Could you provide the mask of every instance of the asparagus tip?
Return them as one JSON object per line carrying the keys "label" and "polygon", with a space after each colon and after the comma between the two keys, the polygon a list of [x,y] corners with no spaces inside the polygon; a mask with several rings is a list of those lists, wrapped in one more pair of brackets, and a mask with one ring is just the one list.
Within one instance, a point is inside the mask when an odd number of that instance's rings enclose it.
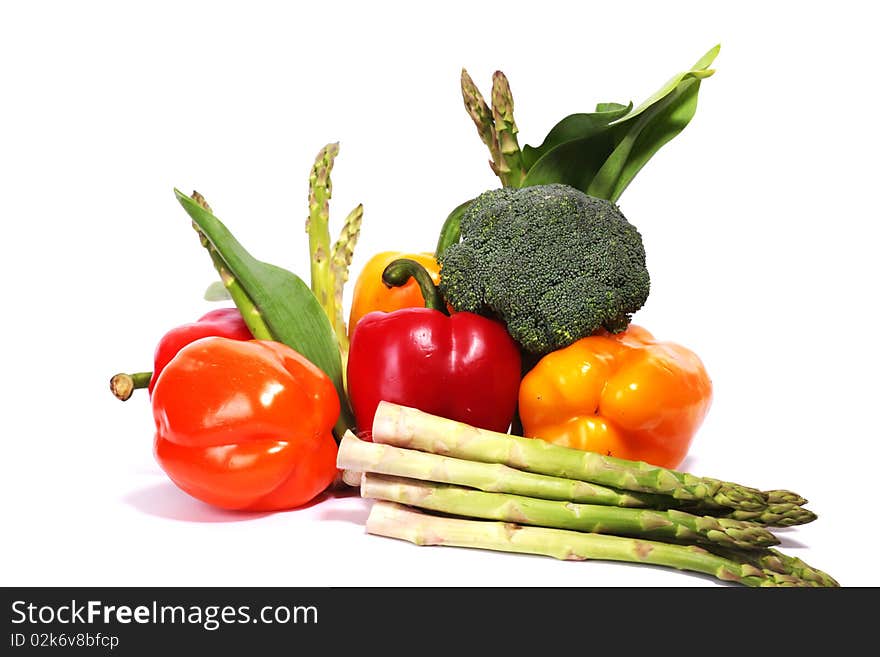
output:
{"label": "asparagus tip", "polygon": [[204,196],[197,191],[194,190],[191,195],[191,198],[201,207],[209,212],[213,212],[211,208]]}

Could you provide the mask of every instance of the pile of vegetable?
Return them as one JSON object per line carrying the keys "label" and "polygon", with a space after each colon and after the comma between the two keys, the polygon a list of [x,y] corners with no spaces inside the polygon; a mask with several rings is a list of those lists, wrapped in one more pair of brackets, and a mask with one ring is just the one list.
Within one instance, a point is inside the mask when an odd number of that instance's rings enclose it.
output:
{"label": "pile of vegetable", "polygon": [[768,491],[678,471],[712,403],[713,384],[700,357],[680,344],[659,340],[631,320],[649,297],[651,283],[642,236],[616,203],[640,169],[693,119],[701,81],[712,75],[717,46],[639,105],[606,102],[558,121],[538,146],[520,145],[510,84],[503,72],[494,73],[489,103],[463,69],[461,95],[501,184],[464,201],[445,216],[434,252],[382,252],[369,259],[356,279],[347,322],[343,299],[365,211],[360,204],[344,218],[336,240],[330,238],[331,174],[340,146],[332,142],[319,151],[310,174],[306,229],[309,239],[309,284],[290,270],[255,258],[233,235],[200,194],[175,192],[219,278],[205,293],[206,299],[233,303],[169,330],[155,348],[152,371],[113,375],[109,387],[120,400],[146,388],[155,421],[154,456],[178,488],[208,504],[244,512],[300,508],[336,486],[356,490],[371,503],[367,532],[415,542],[538,554],[567,559],[599,559],[648,563],[701,573],[750,586],[837,586],[832,577],[780,552],[773,529],[815,521],[802,496],[784,489]]}

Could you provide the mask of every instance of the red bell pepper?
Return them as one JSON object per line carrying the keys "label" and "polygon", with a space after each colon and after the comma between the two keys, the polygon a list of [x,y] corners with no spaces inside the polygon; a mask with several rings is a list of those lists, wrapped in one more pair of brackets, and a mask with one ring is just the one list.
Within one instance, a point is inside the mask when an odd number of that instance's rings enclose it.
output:
{"label": "red bell pepper", "polygon": [[166,365],[178,352],[181,348],[198,339],[210,336],[218,336],[238,340],[249,340],[253,337],[238,309],[234,307],[213,310],[205,314],[196,321],[176,327],[168,331],[160,340],[156,348],[154,356],[154,366],[148,389],[151,396],[157,378]]}
{"label": "red bell pepper", "polygon": [[236,340],[249,340],[253,337],[238,309],[234,307],[211,310],[196,321],[181,325],[171,329],[161,338],[154,352],[154,367],[152,372],[120,373],[113,376],[110,381],[111,392],[122,401],[129,399],[134,390],[146,388],[151,397],[157,379],[162,370],[181,348],[200,338],[212,336],[223,337]]}
{"label": "red bell pepper", "polygon": [[187,344],[169,361],[156,379],[151,401],[156,428],[154,451],[159,464],[177,486],[194,497],[215,506],[228,509],[268,511],[294,508],[309,502],[326,489],[336,477],[336,443],[331,432],[340,412],[340,400],[329,377],[303,356],[280,342],[257,340],[244,341],[220,337],[206,337]]}
{"label": "red bell pepper", "polygon": [[446,314],[446,306],[429,275],[418,263],[403,258],[390,264],[382,274],[387,285],[402,285],[412,276],[420,284],[427,308],[404,308],[390,313],[378,311],[370,312],[359,321],[352,335],[347,368],[348,391],[360,436],[370,440],[373,420],[379,401],[385,400],[490,430],[506,432],[515,414],[521,371],[520,350],[502,323],[476,314],[465,312]]}

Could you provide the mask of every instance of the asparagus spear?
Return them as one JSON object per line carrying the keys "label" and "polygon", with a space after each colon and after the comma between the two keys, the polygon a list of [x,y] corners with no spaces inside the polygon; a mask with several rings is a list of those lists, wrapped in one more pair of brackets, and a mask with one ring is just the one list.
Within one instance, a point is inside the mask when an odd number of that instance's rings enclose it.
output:
{"label": "asparagus spear", "polygon": [[[767,507],[758,511],[749,511],[737,509],[733,509],[719,515],[718,517],[724,517],[732,519],[748,521],[768,526],[779,527],[787,527],[805,524],[811,522],[817,518],[815,513],[796,504],[790,503],[783,503],[777,504],[769,503]],[[682,510],[689,510],[686,506]],[[695,510],[700,507],[696,505]],[[711,514],[712,510],[706,512]]]}
{"label": "asparagus spear", "polygon": [[311,289],[330,320],[331,324],[335,323],[336,317],[335,305],[336,299],[332,279],[330,238],[329,233],[329,201],[332,195],[332,184],[330,176],[339,148],[339,143],[331,143],[323,147],[316,157],[309,179],[309,212],[305,225],[309,237]]}
{"label": "asparagus spear", "polygon": [[365,472],[361,482],[361,497],[390,501],[448,514],[491,520],[500,520],[528,525],[696,544],[713,544],[746,549],[776,545],[780,541],[767,530],[751,523],[693,515],[675,510],[633,509],[547,500],[512,494],[486,492],[452,485]]}
{"label": "asparagus spear", "polygon": [[742,562],[747,562],[763,570],[775,572],[781,575],[793,577],[810,583],[817,586],[830,587],[839,587],[839,583],[832,577],[826,573],[807,564],[799,558],[784,554],[777,549],[769,548],[754,550],[743,550],[726,548],[718,545],[706,548],[722,557]]}
{"label": "asparagus spear", "polygon": [[505,187],[519,187],[526,173],[517,136],[518,130],[513,117],[514,103],[508,80],[502,71],[495,71],[492,78],[491,100],[492,104],[490,108],[466,70],[462,68],[461,79],[461,90],[466,110],[476,126],[480,138],[488,148],[490,155],[490,167]]}
{"label": "asparagus spear", "polygon": [[487,147],[490,154],[489,165],[493,172],[503,180],[499,167],[501,156],[498,140],[495,130],[492,112],[467,71],[463,68],[461,72],[461,90],[465,107],[476,127],[480,138]]}
{"label": "asparagus spear", "polygon": [[720,556],[696,545],[682,545],[616,536],[542,527],[523,526],[515,523],[434,516],[394,502],[374,501],[365,527],[368,533],[406,540],[419,545],[440,545],[476,548],[547,556],[569,560],[595,559],[650,564],[710,575],[724,581],[750,586],[814,586],[818,584]]}
{"label": "asparagus spear", "polygon": [[343,297],[344,287],[349,278],[349,268],[353,259],[354,249],[360,234],[363,214],[363,205],[359,204],[349,214],[345,220],[339,236],[332,249],[330,269],[332,274],[334,290],[334,315],[333,322],[343,359],[343,366],[347,361],[349,346],[349,339],[348,330],[343,312],[344,306]]}
{"label": "asparagus spear", "polygon": [[772,490],[764,492],[764,494],[770,504],[789,504],[799,506],[806,504],[807,500],[798,494],[785,490]]}
{"label": "asparagus spear", "polygon": [[[515,494],[544,499],[596,504],[620,507],[665,508],[664,503],[675,501],[667,496],[616,490],[586,482],[525,472],[502,464],[466,460],[361,440],[349,431],[343,437],[337,453],[337,467],[346,470],[377,473],[466,486],[484,491]],[[347,481],[354,480],[349,476]]]}
{"label": "asparagus spear", "polygon": [[372,442],[363,441],[348,431],[340,443],[337,459],[337,467],[357,473],[346,476],[346,482],[357,487],[360,483],[360,472],[370,472],[459,485],[490,492],[508,493],[543,499],[621,507],[663,509],[677,508],[688,513],[747,521],[767,526],[792,526],[815,518],[815,514],[799,507],[785,508],[781,505],[772,505],[763,511],[749,512],[734,510],[707,500],[692,502],[682,502],[667,495],[628,491],[577,480],[532,473],[498,463],[487,463],[462,459]]}
{"label": "asparagus spear", "polygon": [[492,113],[501,160],[498,173],[505,187],[520,187],[527,172],[522,162],[522,156],[517,137],[518,129],[515,123],[513,115],[514,103],[508,80],[502,71],[497,71],[493,74],[492,83]]}
{"label": "asparagus spear", "polygon": [[505,464],[518,469],[540,474],[581,480],[626,490],[671,495],[674,499],[689,501],[700,500],[735,509],[757,512],[768,508],[768,499],[761,491],[737,484],[654,466],[643,462],[630,461],[552,444],[543,440],[493,432],[403,406],[382,401],[376,410],[372,435],[374,441],[471,460]]}
{"label": "asparagus spear", "polygon": [[[194,220],[191,225],[197,233],[201,244],[208,252],[214,266],[225,288],[241,313],[243,319],[254,338],[261,339],[274,339],[259,309],[250,297],[211,242]],[[190,197],[201,207],[209,212],[213,211],[204,196],[197,191],[193,191]]]}
{"label": "asparagus spear", "polygon": [[349,350],[349,335],[343,311],[343,297],[344,287],[349,278],[349,269],[360,232],[363,214],[362,203],[355,207],[345,219],[337,241],[331,247],[329,228],[330,215],[329,204],[333,189],[331,175],[339,149],[339,142],[326,144],[317,155],[309,177],[309,212],[305,225],[309,241],[310,263],[310,288],[330,321],[339,347],[344,372]]}

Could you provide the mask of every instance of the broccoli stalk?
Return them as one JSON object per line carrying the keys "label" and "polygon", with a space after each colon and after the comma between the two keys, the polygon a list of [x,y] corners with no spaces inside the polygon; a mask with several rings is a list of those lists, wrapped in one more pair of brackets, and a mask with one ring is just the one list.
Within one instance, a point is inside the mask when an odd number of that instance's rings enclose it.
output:
{"label": "broccoli stalk", "polygon": [[536,355],[546,354],[602,329],[615,333],[626,329],[633,313],[643,306],[648,296],[650,283],[641,236],[613,202],[589,196],[568,185],[554,184],[517,188],[503,188],[484,192],[465,208],[460,221],[460,241],[450,244],[437,256],[443,270],[439,290],[453,309],[499,317],[525,352]]}

